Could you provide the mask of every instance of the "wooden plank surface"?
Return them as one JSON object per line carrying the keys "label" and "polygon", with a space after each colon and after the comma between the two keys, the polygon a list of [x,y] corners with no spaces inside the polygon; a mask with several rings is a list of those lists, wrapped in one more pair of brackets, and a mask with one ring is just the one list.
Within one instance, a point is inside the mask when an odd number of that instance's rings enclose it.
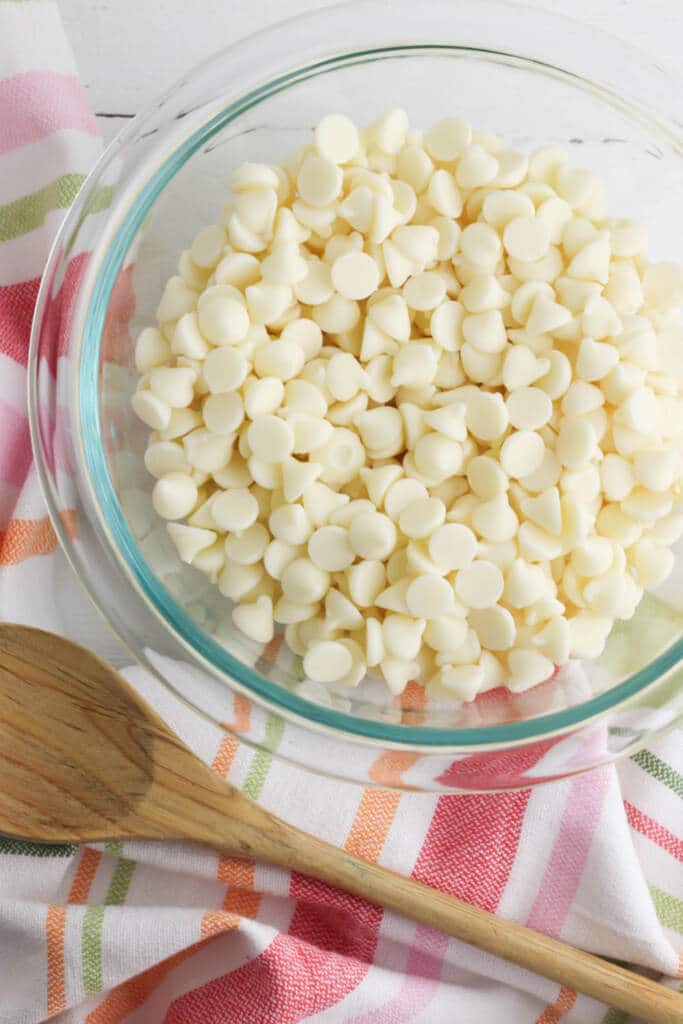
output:
{"label": "wooden plank surface", "polygon": [[[285,17],[331,5],[328,0],[191,0],[102,0],[61,0],[60,7],[81,73],[89,91],[106,139],[112,139],[124,122],[205,55]],[[683,46],[683,6],[679,0],[532,0],[527,0],[528,5],[570,15],[640,46],[662,63],[678,67]]]}

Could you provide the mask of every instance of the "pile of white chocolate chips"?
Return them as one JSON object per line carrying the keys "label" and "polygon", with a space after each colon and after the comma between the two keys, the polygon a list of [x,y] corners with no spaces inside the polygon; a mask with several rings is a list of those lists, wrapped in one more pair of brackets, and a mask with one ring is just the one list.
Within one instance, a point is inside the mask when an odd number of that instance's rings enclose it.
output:
{"label": "pile of white chocolate chips", "polygon": [[157,313],[159,327],[144,328],[135,347],[140,384],[132,402],[136,414],[152,429],[144,461],[156,479],[152,500],[183,560],[205,573],[234,604],[233,624],[256,642],[269,642],[278,623],[310,680],[353,687],[367,674],[381,674],[395,695],[412,679],[465,700],[499,684],[517,692],[537,684],[570,658],[597,658],[616,619],[630,619],[645,589],[661,584],[673,566],[671,546],[683,531],[679,501],[682,473],[682,270],[670,263],[648,264],[642,227],[607,217],[602,183],[551,146],[526,157],[456,118],[446,118],[424,132],[410,130],[405,112],[394,109],[362,131],[342,114],[323,117],[309,144],[282,165],[246,164],[235,171],[221,222],[202,229],[164,289]]}

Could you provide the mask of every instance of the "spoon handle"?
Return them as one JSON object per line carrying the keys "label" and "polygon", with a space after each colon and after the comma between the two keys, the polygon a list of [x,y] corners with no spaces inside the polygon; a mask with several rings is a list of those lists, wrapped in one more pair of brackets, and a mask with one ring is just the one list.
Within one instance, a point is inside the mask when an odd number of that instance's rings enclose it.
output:
{"label": "spoon handle", "polygon": [[681,1024],[683,1020],[683,995],[655,982],[588,953],[480,909],[463,901],[374,864],[361,861],[337,848],[325,849],[325,843],[305,851],[297,868],[301,871],[454,937],[472,946],[512,962],[533,972],[654,1024]]}
{"label": "spoon handle", "polygon": [[490,913],[370,862],[362,861],[341,849],[294,828],[232,790],[230,817],[216,816],[214,834],[202,836],[211,845],[226,848],[233,857],[236,852],[236,839],[242,855],[288,868],[325,882],[461,940],[468,944],[654,1024],[681,1024],[683,1020],[683,995],[633,972]]}

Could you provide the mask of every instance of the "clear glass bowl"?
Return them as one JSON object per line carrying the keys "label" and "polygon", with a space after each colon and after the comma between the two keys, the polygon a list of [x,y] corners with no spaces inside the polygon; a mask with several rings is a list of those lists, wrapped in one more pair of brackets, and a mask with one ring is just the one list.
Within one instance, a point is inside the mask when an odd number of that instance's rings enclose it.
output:
{"label": "clear glass bowl", "polygon": [[661,596],[645,598],[634,619],[617,627],[599,661],[570,664],[548,682],[518,696],[495,690],[468,705],[426,703],[417,685],[389,704],[380,685],[367,682],[354,692],[329,692],[304,680],[300,660],[273,644],[264,652],[232,628],[228,602],[197,571],[180,563],[150,505],[151,484],[141,461],[147,432],[130,410],[129,397],[134,388],[133,337],[151,322],[164,283],[198,228],[220,216],[230,171],[243,161],[277,161],[310,138],[311,127],[327,112],[342,111],[364,125],[392,106],[403,106],[418,127],[455,112],[524,151],[554,141],[568,146],[574,161],[603,175],[612,212],[648,223],[652,256],[682,260],[680,182],[683,170],[681,125],[674,120],[681,87],[659,67],[627,46],[563,18],[499,2],[378,2],[332,8],[284,23],[209,58],[131,123],[103,155],[71,209],[49,260],[39,297],[32,340],[30,401],[35,449],[55,529],[88,592],[137,659],[201,712],[239,732],[241,740],[337,778],[430,791],[505,789],[556,778],[615,759],[673,723],[683,708],[679,666],[683,651],[683,562]]}

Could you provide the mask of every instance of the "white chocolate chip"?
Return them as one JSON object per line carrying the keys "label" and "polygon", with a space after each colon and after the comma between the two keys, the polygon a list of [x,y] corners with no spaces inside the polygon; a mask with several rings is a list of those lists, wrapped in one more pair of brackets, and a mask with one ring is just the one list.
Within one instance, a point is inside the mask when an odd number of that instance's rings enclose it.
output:
{"label": "white chocolate chip", "polygon": [[489,500],[504,492],[509,487],[509,481],[506,474],[495,459],[488,455],[472,457],[467,467],[467,477],[470,488],[475,495],[484,501]]}
{"label": "white chocolate chip", "polygon": [[365,512],[354,517],[351,522],[349,530],[349,539],[351,547],[356,554],[364,559],[383,561],[390,555],[395,546],[397,537],[395,524],[388,516],[377,512]]}
{"label": "white chocolate chip", "polygon": [[227,286],[214,286],[203,293],[198,302],[198,322],[202,335],[214,344],[220,345],[237,343],[246,337],[250,324],[248,312],[243,302],[241,302],[229,292],[224,290]]}
{"label": "white chocolate chip", "polygon": [[480,665],[472,664],[462,664],[460,665],[446,665],[441,668],[437,677],[439,684],[452,692],[465,701],[472,701],[481,688],[484,678],[484,670]]}
{"label": "white chocolate chip", "polygon": [[542,389],[535,387],[521,387],[510,392],[506,402],[511,425],[519,430],[534,431],[545,425],[550,419],[552,415],[552,403],[549,397]]}
{"label": "white chocolate chip", "polygon": [[308,156],[303,162],[297,176],[297,189],[302,199],[313,207],[325,207],[335,200],[341,191],[342,181],[342,172],[335,164],[328,159],[312,156]]}
{"label": "white chocolate chip", "polygon": [[420,618],[415,619],[399,613],[390,613],[385,617],[382,627],[382,632],[384,647],[389,655],[406,660],[411,660],[416,657],[420,649],[422,636],[425,628],[425,620]]}
{"label": "white chocolate chip", "polygon": [[427,195],[430,205],[440,214],[449,218],[458,218],[462,211],[463,202],[461,194],[453,175],[444,169],[434,171],[430,179],[427,191]]}
{"label": "white chocolate chip", "polygon": [[580,419],[564,419],[561,424],[556,446],[556,453],[563,465],[571,467],[583,465],[589,461],[594,451],[596,443],[595,433],[590,423]]}
{"label": "white chocolate chip", "polygon": [[455,594],[467,607],[477,609],[490,607],[496,604],[503,592],[504,582],[502,574],[497,566],[490,562],[483,560],[475,560],[457,572],[455,584]]}
{"label": "white chocolate chip", "polygon": [[284,398],[285,390],[281,379],[272,377],[251,380],[245,385],[244,400],[244,407],[248,416],[252,419],[275,412],[280,406]]}
{"label": "white chocolate chip", "polygon": [[248,363],[242,352],[233,347],[224,346],[215,349],[208,355],[204,363],[204,376],[209,389],[214,394],[234,390],[240,387],[246,378],[248,370]]}
{"label": "white chocolate chip", "polygon": [[240,565],[227,559],[218,577],[218,586],[221,593],[232,600],[239,601],[251,592],[261,582],[263,575],[263,568],[259,565]]}
{"label": "white chocolate chip", "polygon": [[428,152],[436,161],[449,162],[460,156],[469,144],[472,136],[472,132],[470,126],[460,118],[450,117],[441,120],[432,126],[425,136],[425,145]]}
{"label": "white chocolate chip", "polygon": [[329,525],[318,528],[312,535],[308,543],[308,550],[310,558],[316,566],[329,572],[338,572],[350,566],[355,557],[355,552],[350,543],[348,530],[340,526]]}
{"label": "white chocolate chip", "polygon": [[554,670],[553,663],[541,653],[531,649],[518,648],[511,651],[508,655],[508,666],[510,673],[510,678],[508,682],[508,687],[513,693],[522,692],[549,678]]}
{"label": "white chocolate chip", "polygon": [[316,603],[324,597],[330,586],[330,575],[307,558],[300,558],[294,560],[287,565],[282,574],[281,580],[282,590],[286,599],[296,604],[303,605],[311,605]]}
{"label": "white chocolate chip", "polygon": [[249,444],[254,455],[259,459],[270,462],[283,462],[292,452],[294,445],[294,434],[292,429],[286,421],[274,415],[267,415],[256,418],[249,427],[247,433]]}
{"label": "white chocolate chip", "polygon": [[368,254],[361,252],[350,252],[339,257],[333,264],[331,270],[332,282],[337,291],[347,298],[356,300],[366,298],[377,289],[380,278],[379,270],[375,261]]}
{"label": "white chocolate chip", "polygon": [[309,678],[317,682],[326,683],[336,682],[344,677],[351,669],[353,660],[349,650],[337,641],[324,641],[312,646],[304,656],[303,665],[304,671]]}
{"label": "white chocolate chip", "polygon": [[312,531],[311,523],[302,505],[293,505],[283,505],[273,511],[269,519],[269,529],[275,538],[291,545],[298,545],[306,543]]}
{"label": "white chocolate chip", "polygon": [[354,123],[346,116],[339,114],[331,114],[322,118],[315,129],[315,143],[320,156],[326,160],[338,164],[348,163],[356,155],[360,144],[359,133]]}
{"label": "white chocolate chip", "polygon": [[520,430],[510,435],[503,443],[500,456],[501,466],[510,477],[517,478],[524,477],[535,472],[541,464],[545,449],[543,440],[539,434],[531,430]]}
{"label": "white chocolate chip", "polygon": [[499,310],[489,310],[482,313],[467,315],[462,322],[462,332],[466,342],[479,352],[487,354],[503,352],[507,343],[507,337],[502,316]]}
{"label": "white chocolate chip", "polygon": [[543,220],[528,216],[522,216],[513,219],[506,224],[503,234],[503,242],[506,251],[512,258],[523,261],[535,261],[541,259],[546,253],[550,244],[550,231],[547,225]]}
{"label": "white chocolate chip", "polygon": [[137,339],[135,349],[135,364],[138,371],[143,375],[156,366],[164,365],[172,353],[168,342],[157,328],[147,327],[141,331]]}
{"label": "white chocolate chip", "polygon": [[170,522],[166,525],[168,533],[175,546],[182,561],[192,563],[199,552],[207,548],[215,542],[217,536],[215,532],[211,530]]}
{"label": "white chocolate chip", "polygon": [[478,439],[486,441],[492,441],[502,436],[508,425],[509,419],[507,409],[500,394],[477,391],[467,401],[466,419],[468,430]]}
{"label": "white chocolate chip", "polygon": [[442,276],[435,272],[425,271],[410,278],[403,287],[402,293],[409,308],[420,311],[429,311],[434,310],[446,299],[446,285]]}
{"label": "white chocolate chip", "polygon": [[222,529],[228,531],[242,531],[247,529],[256,521],[258,514],[258,503],[254,497],[248,489],[235,489],[223,492],[212,503],[211,512],[215,522]]}
{"label": "white chocolate chip", "polygon": [[514,617],[508,610],[496,604],[495,606],[471,611],[468,618],[479,639],[480,643],[490,651],[502,651],[509,650],[515,641],[516,629]]}
{"label": "white chocolate chip", "polygon": [[402,531],[406,536],[413,538],[422,538],[430,536],[434,531],[444,523],[446,512],[445,506],[439,499],[430,497],[419,499],[406,505],[401,511],[399,517],[399,524]]}
{"label": "white chocolate chip", "polygon": [[193,469],[211,473],[218,471],[230,461],[233,441],[233,435],[224,436],[201,428],[186,435],[183,439],[183,445],[186,458]]}
{"label": "white chocolate chip", "polygon": [[136,392],[131,399],[131,406],[136,415],[148,426],[154,430],[163,431],[170,425],[172,413],[171,407],[167,403],[147,389],[141,389]]}
{"label": "white chocolate chip", "polygon": [[172,472],[160,478],[155,485],[152,494],[153,506],[158,515],[166,519],[177,519],[187,516],[193,509],[197,502],[198,493],[197,486],[189,475],[179,472]]}

